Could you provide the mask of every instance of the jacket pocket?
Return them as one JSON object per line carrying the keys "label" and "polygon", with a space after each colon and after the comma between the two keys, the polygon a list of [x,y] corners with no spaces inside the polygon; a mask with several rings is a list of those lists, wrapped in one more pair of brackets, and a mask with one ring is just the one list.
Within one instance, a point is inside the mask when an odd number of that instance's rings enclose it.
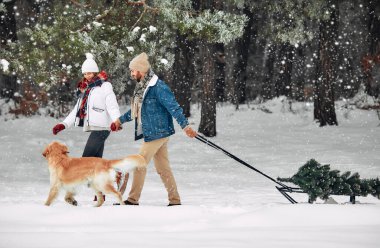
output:
{"label": "jacket pocket", "polygon": [[105,109],[100,108],[93,106],[92,109],[97,112],[101,113],[105,111]]}
{"label": "jacket pocket", "polygon": [[145,105],[145,108],[148,114],[150,115],[154,115],[158,112],[157,99],[153,98],[146,98],[143,104]]}

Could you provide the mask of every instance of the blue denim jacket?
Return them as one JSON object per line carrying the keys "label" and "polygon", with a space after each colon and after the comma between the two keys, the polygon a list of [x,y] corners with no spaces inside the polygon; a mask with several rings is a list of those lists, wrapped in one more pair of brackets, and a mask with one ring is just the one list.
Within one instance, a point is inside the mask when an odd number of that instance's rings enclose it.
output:
{"label": "blue denim jacket", "polygon": [[[167,137],[175,133],[172,116],[174,117],[180,126],[184,128],[188,125],[188,121],[183,114],[183,110],[177,102],[170,88],[162,80],[158,79],[154,85],[148,86],[148,88],[143,99],[141,110],[142,128],[143,135],[137,136],[137,125],[135,125],[135,141],[143,137],[145,142],[147,142]],[[131,114],[131,109],[119,118],[121,123],[132,121]]]}

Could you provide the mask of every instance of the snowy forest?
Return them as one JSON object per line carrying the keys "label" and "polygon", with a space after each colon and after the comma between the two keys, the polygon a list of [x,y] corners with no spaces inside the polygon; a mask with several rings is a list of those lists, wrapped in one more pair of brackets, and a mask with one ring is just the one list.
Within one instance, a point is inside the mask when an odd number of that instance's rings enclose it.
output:
{"label": "snowy forest", "polygon": [[28,115],[36,114],[41,107],[47,108],[49,116],[60,117],[66,113],[75,99],[73,93],[80,78],[80,66],[87,52],[92,52],[103,70],[107,72],[120,100],[127,103],[134,86],[129,76],[128,63],[137,54],[147,51],[154,69],[170,86],[184,110],[186,116],[190,116],[190,104],[195,103],[201,104],[202,116],[198,131],[210,137],[216,136],[216,107],[218,103],[229,102],[239,109],[239,105],[256,101],[261,102],[285,95],[290,107],[292,101],[305,101],[314,103],[314,119],[321,125],[339,125],[335,112],[334,101],[352,99],[359,92],[363,92],[372,99],[361,108],[379,109],[380,68],[380,3],[373,0],[318,0],[314,1],[296,0],[255,1],[251,0],[209,1],[172,0],[144,1],[119,1],[39,0],[33,1],[11,0],[0,3],[1,68],[2,72],[0,79],[1,98],[7,99],[8,109],[3,106],[1,114]]}
{"label": "snowy forest", "polygon": [[[0,0],[0,248],[111,247],[258,248],[379,248],[380,222],[380,0],[61,0]],[[143,147],[157,141],[136,140],[139,122],[120,121],[136,103],[133,99],[141,84],[130,64],[145,52],[152,68],[146,76],[156,80],[156,85],[145,85],[147,94],[155,94],[159,85],[166,90],[140,105],[142,113],[143,106],[173,99],[182,107],[183,113],[162,118],[173,123],[168,124],[170,133],[158,141],[166,140],[155,154],[146,167],[146,178],[136,180],[142,186],[134,187],[136,172],[111,169],[110,164],[131,155],[141,158]],[[82,162],[90,171],[72,193],[74,179],[84,174],[78,168],[82,165],[66,166],[66,161],[90,161],[100,161],[108,166],[100,175],[115,189],[112,195],[108,190],[94,190],[90,173],[96,174],[95,163]],[[98,110],[107,116],[105,125],[83,126],[64,123],[70,116],[88,123],[90,112]],[[57,141],[68,148],[58,153],[60,160],[53,162],[48,147]],[[54,180],[63,174],[65,166],[73,172],[61,185],[63,189],[54,191]],[[107,106],[100,110],[88,100],[91,91],[101,96]],[[99,85],[79,91],[88,73],[98,80]],[[84,156],[88,143],[103,146],[100,154]],[[89,52],[99,69],[83,71]],[[166,105],[149,111],[147,122],[161,112],[170,113]],[[102,141],[91,142],[94,133],[106,133]],[[170,186],[158,159],[171,174]],[[108,83],[99,79],[100,74],[108,76]],[[139,196],[134,202],[128,202],[132,194]],[[123,187],[119,187],[120,179],[125,177]]]}

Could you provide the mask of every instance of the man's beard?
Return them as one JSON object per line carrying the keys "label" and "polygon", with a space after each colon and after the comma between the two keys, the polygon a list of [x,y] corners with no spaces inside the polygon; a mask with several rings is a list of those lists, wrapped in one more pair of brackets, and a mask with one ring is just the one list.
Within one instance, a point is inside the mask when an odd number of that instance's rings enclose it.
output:
{"label": "man's beard", "polygon": [[132,77],[135,81],[140,82],[142,78],[141,76],[135,76],[137,77]]}

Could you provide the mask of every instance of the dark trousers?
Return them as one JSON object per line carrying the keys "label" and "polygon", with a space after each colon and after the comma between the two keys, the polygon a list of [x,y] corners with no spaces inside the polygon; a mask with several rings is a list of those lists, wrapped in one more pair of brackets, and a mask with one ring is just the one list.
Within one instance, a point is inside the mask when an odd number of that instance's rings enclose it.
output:
{"label": "dark trousers", "polygon": [[104,130],[102,131],[91,131],[91,133],[87,141],[82,157],[98,157],[102,158],[104,149],[104,145],[106,140],[110,134],[110,131]]}

